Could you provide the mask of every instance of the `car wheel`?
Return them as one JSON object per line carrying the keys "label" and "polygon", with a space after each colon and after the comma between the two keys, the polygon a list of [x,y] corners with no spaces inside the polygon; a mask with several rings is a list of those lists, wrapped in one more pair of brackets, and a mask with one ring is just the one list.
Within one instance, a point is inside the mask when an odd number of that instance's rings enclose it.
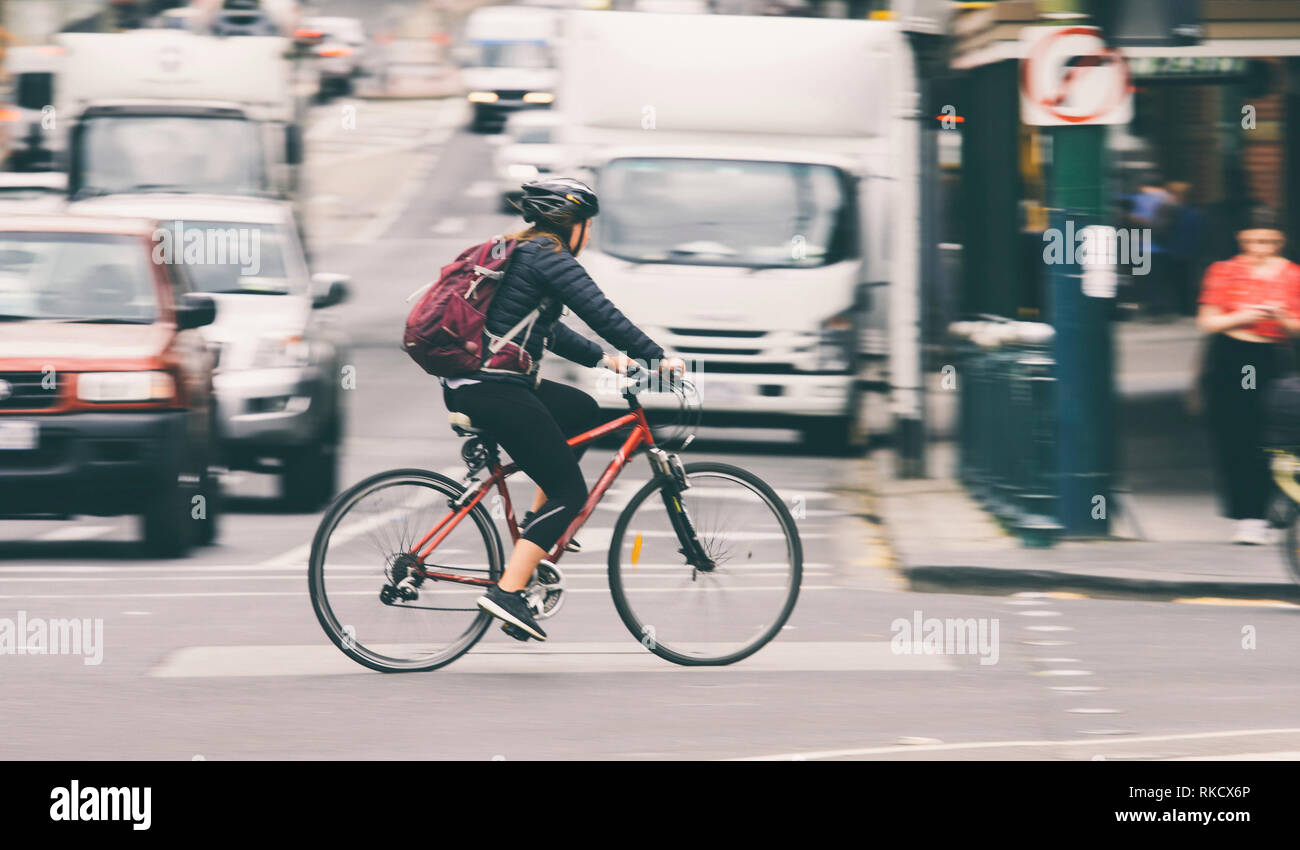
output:
{"label": "car wheel", "polygon": [[848,456],[854,452],[851,443],[851,432],[853,420],[848,417],[837,417],[805,426],[802,431],[803,446],[810,452],[838,457]]}
{"label": "car wheel", "polygon": [[160,558],[180,558],[186,555],[191,545],[194,529],[190,516],[191,503],[188,490],[182,486],[177,475],[171,474],[167,482],[160,486],[151,495],[142,518],[142,532],[144,549],[149,556]]}
{"label": "car wheel", "polygon": [[308,512],[317,510],[328,504],[335,494],[337,488],[339,456],[337,442],[326,440],[319,443],[296,448],[284,456],[281,482],[283,499],[291,509]]}
{"label": "car wheel", "polygon": [[199,493],[203,498],[204,509],[202,517],[195,517],[192,509],[190,518],[196,525],[195,539],[198,545],[212,545],[219,535],[220,518],[224,507],[220,478],[209,466],[201,475]]}

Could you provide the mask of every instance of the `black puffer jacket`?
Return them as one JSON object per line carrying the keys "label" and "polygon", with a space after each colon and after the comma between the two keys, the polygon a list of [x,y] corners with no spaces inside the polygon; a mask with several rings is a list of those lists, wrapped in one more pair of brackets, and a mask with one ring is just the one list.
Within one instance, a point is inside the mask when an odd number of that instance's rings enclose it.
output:
{"label": "black puffer jacket", "polygon": [[[664,358],[664,351],[627,319],[600,289],[574,257],[568,251],[554,251],[551,241],[540,238],[519,244],[511,258],[505,276],[490,305],[484,326],[493,339],[504,335],[538,307],[542,309],[530,330],[518,332],[489,362],[488,367],[467,377],[479,380],[500,380],[534,384],[538,379],[537,370],[545,348],[583,366],[597,366],[603,353],[601,347],[559,321],[566,306],[610,344],[631,357],[648,361]],[[517,348],[523,342],[523,355]]]}

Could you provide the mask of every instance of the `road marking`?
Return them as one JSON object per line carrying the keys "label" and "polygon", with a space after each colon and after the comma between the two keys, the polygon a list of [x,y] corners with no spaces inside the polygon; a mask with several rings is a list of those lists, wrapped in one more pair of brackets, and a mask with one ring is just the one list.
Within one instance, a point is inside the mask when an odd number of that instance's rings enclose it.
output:
{"label": "road marking", "polygon": [[1119,710],[1108,708],[1071,708],[1066,710],[1067,713],[1082,714],[1118,714]]}
{"label": "road marking", "polygon": [[[533,647],[509,647],[481,645],[446,668],[443,673],[494,674],[646,673],[655,672],[734,674],[748,672],[944,672],[956,669],[952,660],[943,656],[895,655],[889,642],[826,642],[776,641],[749,658],[728,667],[682,667],[658,658],[630,638],[619,642],[548,643]],[[323,643],[308,645],[234,646],[203,646],[182,648],[171,653],[148,675],[163,678],[243,677],[377,674],[346,657],[335,646]]]}
{"label": "road marking", "polygon": [[1177,598],[1172,601],[1177,603],[1207,605],[1253,607],[1295,608],[1300,606],[1295,603],[1277,600],[1259,599],[1244,599],[1205,597],[1195,598]]}
{"label": "road marking", "polygon": [[1094,674],[1090,671],[1075,669],[1057,669],[1055,670],[1050,670],[1036,671],[1030,675],[1049,676],[1055,677],[1060,676],[1089,676]]}
{"label": "road marking", "polygon": [[1048,689],[1063,692],[1093,692],[1105,690],[1105,688],[1097,686],[1052,686]]}
{"label": "road marking", "polygon": [[[942,744],[923,746],[887,746],[817,751],[748,757],[732,759],[736,761],[784,761],[796,758],[809,759],[900,753],[911,753],[921,751],[953,751],[1010,748],[1027,748],[1073,746],[1095,747],[1098,743],[1092,739],[1046,740],[1035,739],[986,742],[975,742]],[[1124,745],[1136,743],[1207,740],[1267,735],[1300,734],[1300,728],[1283,728],[1161,735],[1132,737],[1125,740]]]}
{"label": "road marking", "polygon": [[1038,626],[1029,626],[1025,627],[1025,631],[1050,632],[1073,631],[1073,627],[1048,625],[1042,625]]}
{"label": "road marking", "polygon": [[1061,616],[1061,612],[1049,610],[1040,610],[1037,609],[1033,610],[1015,612],[1021,616],[1034,617],[1054,617]]}
{"label": "road marking", "polygon": [[[91,599],[130,598],[210,598],[233,597],[305,597],[309,594],[305,588],[300,591],[247,591],[100,593],[34,593],[0,594],[1,600],[38,599]],[[711,588],[698,588],[697,592],[714,593],[768,592],[788,589],[785,585],[773,586]],[[800,585],[800,592],[843,591],[842,587],[835,585]],[[601,586],[588,588],[568,588],[565,592],[571,594],[594,593],[609,594],[609,588]],[[681,592],[679,587],[659,588],[637,588],[637,593],[666,592]],[[374,596],[373,590],[332,593],[331,596]]]}

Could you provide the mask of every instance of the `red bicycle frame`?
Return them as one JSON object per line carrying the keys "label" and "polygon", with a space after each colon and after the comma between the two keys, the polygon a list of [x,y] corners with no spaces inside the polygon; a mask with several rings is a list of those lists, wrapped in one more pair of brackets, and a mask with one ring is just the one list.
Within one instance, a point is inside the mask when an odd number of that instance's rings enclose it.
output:
{"label": "red bicycle frame", "polygon": [[[632,408],[628,413],[588,431],[568,439],[569,446],[580,446],[611,432],[632,425],[632,430],[590,492],[581,510],[558,540],[547,559],[557,563],[569,541],[584,523],[628,461],[637,451],[654,446],[654,440],[643,409],[632,399]],[[518,541],[519,533],[505,480],[520,468],[515,464],[504,466],[494,460],[489,476],[472,491],[467,491],[457,501],[461,505],[447,515],[413,547],[419,565],[411,571],[417,577],[475,585],[487,586],[496,583],[494,579],[428,571],[424,570],[424,562],[442,541],[494,486],[504,501],[508,527],[513,541]]]}

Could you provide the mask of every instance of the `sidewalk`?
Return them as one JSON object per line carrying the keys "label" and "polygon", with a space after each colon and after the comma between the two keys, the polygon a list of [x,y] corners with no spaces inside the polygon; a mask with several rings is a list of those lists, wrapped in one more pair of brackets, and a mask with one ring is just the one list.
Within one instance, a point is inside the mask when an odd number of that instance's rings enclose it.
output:
{"label": "sidewalk", "polygon": [[[940,443],[929,446],[930,479],[900,480],[892,476],[893,457],[887,452],[877,452],[844,468],[848,482],[855,482],[872,508],[866,520],[879,530],[873,535],[888,547],[888,559],[913,590],[1006,593],[1020,590],[1074,592],[1090,595],[1139,596],[1170,599],[1223,598],[1300,602],[1300,584],[1290,578],[1280,545],[1249,548],[1228,543],[1233,523],[1217,515],[1212,493],[1202,490],[1179,494],[1137,493],[1137,508],[1149,540],[1062,541],[1052,548],[1026,548],[995,521],[952,476],[956,455],[953,444]],[[1120,533],[1129,533],[1124,520],[1112,524]]]}

